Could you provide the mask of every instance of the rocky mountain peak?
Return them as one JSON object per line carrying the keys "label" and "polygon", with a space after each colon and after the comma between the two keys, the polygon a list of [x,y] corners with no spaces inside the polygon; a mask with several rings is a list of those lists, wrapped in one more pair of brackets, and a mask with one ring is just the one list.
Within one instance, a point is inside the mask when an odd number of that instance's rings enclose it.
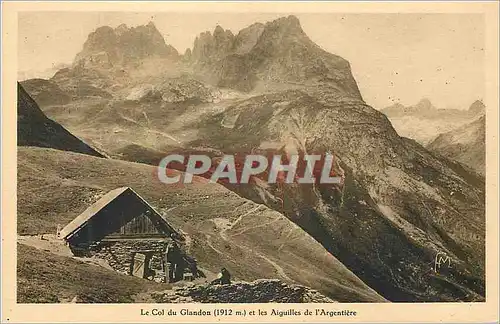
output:
{"label": "rocky mountain peak", "polygon": [[243,91],[250,91],[261,81],[275,83],[298,83],[314,85],[324,85],[334,89],[343,95],[347,95],[358,100],[362,100],[359,90],[351,72],[349,63],[344,59],[338,56],[327,52],[312,41],[304,32],[297,17],[293,16],[279,18],[265,24],[257,23],[243,29],[235,36],[229,31],[225,31],[218,25],[213,35],[208,32],[202,33],[196,38],[192,53],[192,61],[197,67],[199,73],[205,76],[209,75],[221,87],[227,87]]}
{"label": "rocky mountain peak", "polygon": [[115,28],[114,32],[118,35],[120,35],[128,31],[129,29],[129,28],[126,24],[122,24],[120,25],[116,28]]}
{"label": "rocky mountain peak", "polygon": [[283,32],[289,34],[304,34],[304,32],[302,28],[299,20],[296,16],[292,15],[289,16],[280,18],[266,24],[266,27],[270,28],[274,28],[278,29]]}
{"label": "rocky mountain peak", "polygon": [[229,30],[224,30],[224,28],[219,25],[217,25],[214,30],[213,35],[216,38],[220,37],[233,36],[232,32]]}
{"label": "rocky mountain peak", "polygon": [[392,105],[386,108],[389,109],[389,108],[392,109],[404,109],[405,107],[404,105],[398,102],[397,102]]}
{"label": "rocky mountain peak", "polygon": [[230,50],[232,46],[232,42],[234,41],[234,37],[233,33],[229,30],[224,30],[221,26],[217,25],[213,33],[213,38],[216,44],[217,45],[226,47],[227,50]]}
{"label": "rocky mountain peak", "polygon": [[213,34],[208,31],[200,34],[195,40],[192,52],[192,56],[193,60],[203,62],[209,62],[218,60],[230,53],[233,46],[234,38],[235,38],[233,34],[230,30],[225,30],[218,24],[214,30]]}
{"label": "rocky mountain peak", "polygon": [[176,59],[179,53],[171,46],[165,43],[163,36],[156,27],[153,22],[149,22],[146,26],[129,27],[123,23],[114,29],[108,26],[104,26],[97,28],[94,32],[90,33],[85,43],[81,52],[76,55],[75,64],[88,66],[111,67],[129,63],[149,57],[159,57]]}
{"label": "rocky mountain peak", "polygon": [[246,54],[257,45],[260,38],[267,43],[263,46],[270,46],[269,41],[274,45],[279,45],[297,37],[304,37],[308,39],[303,31],[298,18],[292,15],[280,18],[265,24],[259,23],[255,23],[241,30],[235,37],[230,30],[225,30],[218,24],[213,33],[207,32],[202,33],[196,38],[193,49],[193,59],[204,62],[221,60],[224,56],[235,54]]}
{"label": "rocky mountain peak", "polygon": [[485,112],[485,107],[484,103],[480,100],[475,100],[477,101],[473,102],[469,108],[469,112],[473,113],[474,114],[484,114]]}
{"label": "rocky mountain peak", "polygon": [[283,17],[270,22],[266,23],[259,39],[257,46],[265,47],[266,52],[271,51],[274,53],[280,53],[290,50],[290,48],[294,48],[300,52],[299,48],[320,49],[315,43],[310,40],[303,30],[297,17],[293,16],[289,16],[287,17]]}
{"label": "rocky mountain peak", "polygon": [[261,23],[255,23],[241,30],[240,31],[235,38],[234,46],[234,50],[236,54],[244,54],[249,52],[257,42],[263,31],[265,27],[265,25]]}
{"label": "rocky mountain peak", "polygon": [[429,99],[425,98],[421,99],[415,106],[418,110],[434,110],[436,109],[433,105]]}
{"label": "rocky mountain peak", "polygon": [[213,33],[214,37],[218,36],[219,35],[224,34],[224,29],[219,25],[218,24],[215,28]]}

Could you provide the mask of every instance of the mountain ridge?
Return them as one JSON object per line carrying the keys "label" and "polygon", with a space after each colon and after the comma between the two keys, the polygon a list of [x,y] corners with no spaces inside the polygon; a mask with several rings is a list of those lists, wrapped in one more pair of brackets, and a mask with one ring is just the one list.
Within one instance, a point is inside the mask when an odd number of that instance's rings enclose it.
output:
{"label": "mountain ridge", "polygon": [[434,152],[461,163],[484,175],[486,170],[485,161],[486,148],[485,147],[485,129],[486,117],[483,115],[476,120],[460,127],[443,134],[441,134],[427,146],[428,149]]}
{"label": "mountain ridge", "polygon": [[18,82],[18,94],[17,107],[18,111],[17,126],[17,146],[36,146],[70,151],[100,157],[104,156],[70,133],[62,126],[56,122],[48,118],[40,109],[37,104],[29,95]]}

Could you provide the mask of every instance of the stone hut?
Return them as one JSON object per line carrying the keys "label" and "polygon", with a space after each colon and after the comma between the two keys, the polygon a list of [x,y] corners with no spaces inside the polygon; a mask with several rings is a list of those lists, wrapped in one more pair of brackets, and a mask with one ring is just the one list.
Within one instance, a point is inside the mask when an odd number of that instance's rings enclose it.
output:
{"label": "stone hut", "polygon": [[111,267],[120,272],[140,277],[153,279],[164,277],[166,271],[163,256],[168,242],[173,239],[182,240],[181,235],[150,205],[132,189],[127,187],[123,187],[112,190],[106,194],[67,225],[58,234],[59,238],[66,241],[75,256],[96,256],[107,260]]}

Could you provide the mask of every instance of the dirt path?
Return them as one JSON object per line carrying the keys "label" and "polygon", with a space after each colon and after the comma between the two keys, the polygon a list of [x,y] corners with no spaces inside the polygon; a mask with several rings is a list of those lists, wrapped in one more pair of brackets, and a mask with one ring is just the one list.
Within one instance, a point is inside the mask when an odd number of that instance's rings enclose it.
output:
{"label": "dirt path", "polygon": [[[282,267],[278,264],[272,260],[247,246],[235,243],[234,240],[229,240],[227,232],[233,228],[245,217],[257,211],[263,205],[258,205],[254,208],[253,208],[241,215],[233,222],[228,226],[224,227],[219,233],[220,237],[225,241],[230,244],[234,244],[243,249],[249,250],[262,259],[269,263],[276,271],[279,276],[285,280],[292,282],[294,281],[287,275]],[[279,220],[281,218],[279,217],[269,222],[255,226],[244,228],[238,232],[230,235],[233,236],[240,235],[246,231],[271,224]],[[207,236],[207,240],[209,246],[215,251],[221,254],[222,253],[211,245]]]}
{"label": "dirt path", "polygon": [[68,246],[65,245],[63,241],[57,239],[54,234],[44,234],[42,235],[18,235],[18,242],[25,245],[29,246],[55,254],[62,256],[69,257],[73,257],[72,253]]}
{"label": "dirt path", "polygon": [[97,258],[79,257],[75,257],[68,246],[66,245],[64,241],[57,239],[56,235],[52,234],[42,234],[38,235],[25,235],[27,236],[18,235],[18,242],[24,245],[33,247],[37,249],[52,253],[53,254],[78,260],[89,264],[105,268],[114,271],[114,269],[110,266],[106,260]]}
{"label": "dirt path", "polygon": [[246,231],[258,228],[267,226],[272,224],[275,223],[280,220],[280,217],[277,217],[277,218],[265,223],[254,226],[244,228],[241,230],[235,233],[233,233],[229,236],[235,236],[240,235],[246,232]]}
{"label": "dirt path", "polygon": [[279,275],[284,279],[292,282],[294,281],[289,277],[287,275],[282,267],[273,261],[266,257],[262,255],[257,253],[258,256],[265,260],[273,266],[278,274]]}

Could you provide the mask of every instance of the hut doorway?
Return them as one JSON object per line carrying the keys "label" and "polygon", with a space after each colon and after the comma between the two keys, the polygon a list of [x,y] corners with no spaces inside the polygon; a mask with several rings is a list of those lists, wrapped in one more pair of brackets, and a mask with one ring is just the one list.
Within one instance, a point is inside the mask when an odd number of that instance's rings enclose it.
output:
{"label": "hut doorway", "polygon": [[145,251],[143,252],[132,252],[132,260],[130,268],[130,275],[142,278],[148,278],[151,274],[150,263],[153,253],[150,251]]}

